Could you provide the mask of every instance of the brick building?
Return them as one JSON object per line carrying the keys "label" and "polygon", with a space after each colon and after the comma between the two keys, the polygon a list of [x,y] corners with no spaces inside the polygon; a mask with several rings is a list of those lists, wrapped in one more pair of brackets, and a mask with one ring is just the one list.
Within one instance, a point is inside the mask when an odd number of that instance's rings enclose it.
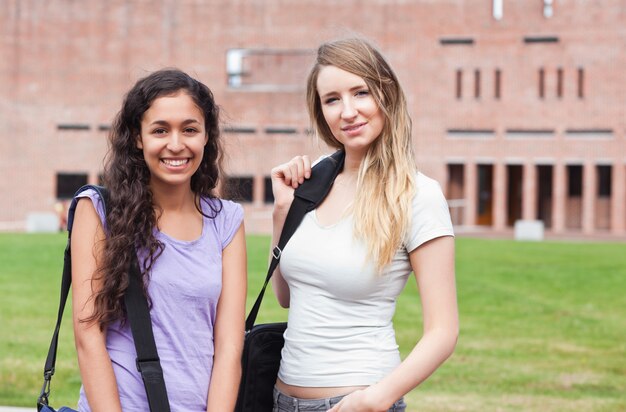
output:
{"label": "brick building", "polygon": [[248,232],[263,232],[269,229],[271,194],[268,178],[270,167],[303,152],[315,156],[327,150],[310,136],[304,101],[304,82],[316,46],[324,40],[361,33],[379,46],[394,67],[406,90],[414,123],[414,138],[419,168],[443,184],[457,228],[503,232],[518,219],[541,219],[552,234],[626,236],[626,72],[626,3],[622,0],[492,0],[372,0],[368,1],[190,0],[3,0],[0,9],[0,230],[22,230],[33,212],[50,212],[82,183],[99,181],[108,128],[125,92],[140,77],[157,68],[175,65],[209,84],[223,109],[223,137],[228,151],[228,171],[245,205]]}

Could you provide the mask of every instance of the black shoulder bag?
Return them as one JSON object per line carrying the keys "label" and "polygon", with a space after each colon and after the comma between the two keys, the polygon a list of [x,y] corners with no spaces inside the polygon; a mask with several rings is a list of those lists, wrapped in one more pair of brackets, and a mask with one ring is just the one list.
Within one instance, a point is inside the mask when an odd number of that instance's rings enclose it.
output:
{"label": "black shoulder bag", "polygon": [[[141,276],[136,255],[129,268],[130,284],[124,296],[128,316],[137,354],[137,367],[142,376],[147,395],[149,406],[151,412],[169,412],[170,410],[164,379],[154,339],[148,305],[141,287]],[[55,371],[58,337],[62,318],[71,283],[71,232],[77,200],[76,196],[88,189],[92,189],[98,192],[106,208],[108,196],[108,192],[102,187],[93,185],[87,185],[80,188],[75,195],[68,212],[68,239],[64,255],[64,263],[59,307],[57,317],[57,321],[50,345],[44,369],[44,383],[37,401],[37,411],[42,412],[56,412],[53,408],[49,406],[51,380]],[[70,412],[75,410],[67,407],[61,407],[57,412]]]}
{"label": "black shoulder bag", "polygon": [[284,344],[283,334],[287,326],[286,322],[254,325],[266,288],[271,277],[277,267],[283,250],[288,241],[295,232],[306,213],[314,209],[321,203],[328,193],[338,173],[342,170],[345,156],[344,151],[339,151],[324,159],[313,167],[311,177],[295,190],[293,202],[288,212],[278,243],[272,251],[272,258],[264,284],[246,320],[246,330],[242,360],[242,377],[235,412],[271,412],[273,407],[273,388],[276,381],[281,358],[281,351]]}

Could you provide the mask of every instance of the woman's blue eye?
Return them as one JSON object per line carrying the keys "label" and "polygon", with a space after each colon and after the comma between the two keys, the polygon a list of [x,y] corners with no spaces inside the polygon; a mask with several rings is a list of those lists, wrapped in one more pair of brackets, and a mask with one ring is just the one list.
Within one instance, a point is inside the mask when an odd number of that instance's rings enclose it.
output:
{"label": "woman's blue eye", "polygon": [[357,96],[365,96],[369,95],[369,90],[361,90],[356,93]]}
{"label": "woman's blue eye", "polygon": [[334,102],[338,100],[336,97],[332,97],[325,100],[326,105],[327,104],[329,104]]}

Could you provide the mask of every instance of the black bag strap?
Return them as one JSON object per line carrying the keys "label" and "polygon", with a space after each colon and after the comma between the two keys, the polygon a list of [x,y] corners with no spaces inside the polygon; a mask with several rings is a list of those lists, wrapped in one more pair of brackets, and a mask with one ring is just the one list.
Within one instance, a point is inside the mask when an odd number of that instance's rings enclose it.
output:
{"label": "black bag strap", "polygon": [[[166,390],[154,340],[148,306],[140,285],[140,276],[136,257],[130,269],[130,284],[125,294],[125,301],[129,320],[137,353],[137,366],[142,376],[147,395],[151,412],[170,412]],[[104,205],[105,215],[108,214],[108,192],[104,187],[93,185],[85,185],[76,192],[68,211],[68,219],[67,223],[68,239],[64,254],[64,261],[59,306],[56,324],[44,368],[44,382],[37,403],[38,410],[48,405],[50,392],[51,379],[55,371],[56,358],[59,332],[65,306],[71,285],[71,234],[78,195],[89,189],[96,191]],[[137,342],[140,335],[141,343]]]}
{"label": "black bag strap", "polygon": [[337,151],[332,155],[323,159],[313,167],[310,179],[304,181],[294,192],[294,198],[287,215],[285,221],[278,243],[272,250],[272,258],[264,284],[246,320],[245,328],[247,332],[251,330],[256,320],[264,295],[267,286],[271,278],[279,263],[282,251],[290,238],[294,234],[306,213],[316,208],[324,199],[329,192],[336,177],[343,168],[345,157],[344,151]]}
{"label": "black bag strap", "polygon": [[169,412],[170,408],[163,373],[154,338],[148,303],[143,293],[141,273],[136,255],[131,263],[129,273],[129,285],[124,297],[129,322],[137,354],[136,365],[138,370],[141,374],[148,400],[150,411],[155,412]]}

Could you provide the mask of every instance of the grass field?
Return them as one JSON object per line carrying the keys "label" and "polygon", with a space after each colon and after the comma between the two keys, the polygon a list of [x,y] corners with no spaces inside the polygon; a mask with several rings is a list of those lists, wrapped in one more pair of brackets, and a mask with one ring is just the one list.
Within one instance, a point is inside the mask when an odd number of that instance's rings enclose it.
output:
{"label": "grass field", "polygon": [[[617,243],[528,243],[458,238],[457,243],[457,276],[461,326],[461,334],[455,354],[434,376],[407,396],[410,411],[626,411],[626,245]],[[0,405],[33,406],[42,383],[42,371],[56,313],[65,235],[0,234]],[[52,401],[54,405],[75,404],[80,383],[74,351],[69,308],[61,333],[57,370],[52,383]],[[420,337],[421,323],[419,299],[415,281],[411,280],[399,300],[395,320],[398,341],[403,355],[407,354]],[[248,305],[256,297],[266,270],[268,237],[250,236],[248,240],[250,277]],[[269,290],[258,321],[274,321],[286,318],[286,311],[278,307]]]}

